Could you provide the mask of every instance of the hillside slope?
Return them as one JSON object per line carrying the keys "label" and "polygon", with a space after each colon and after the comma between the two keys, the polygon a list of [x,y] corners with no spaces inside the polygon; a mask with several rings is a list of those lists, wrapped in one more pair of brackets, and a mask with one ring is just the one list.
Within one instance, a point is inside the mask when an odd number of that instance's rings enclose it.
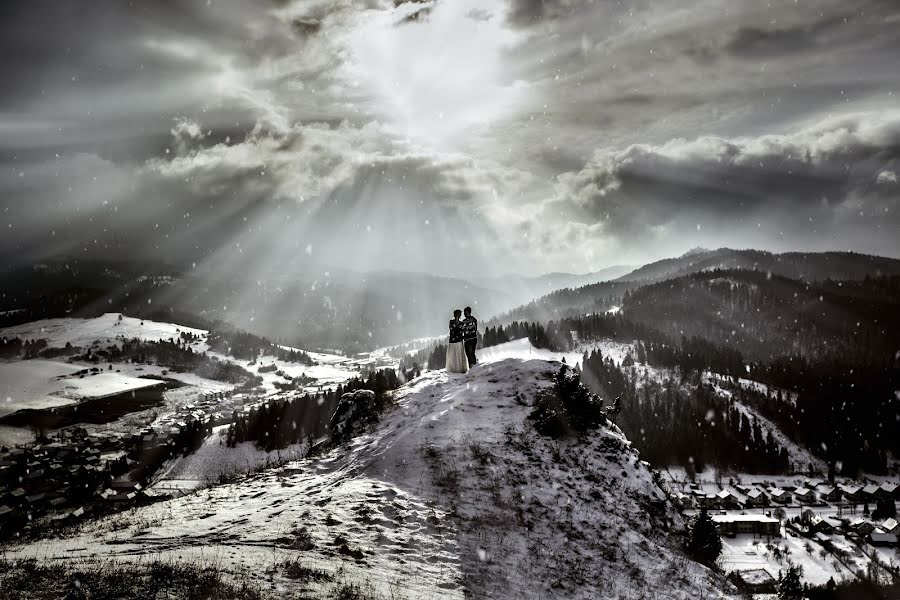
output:
{"label": "hillside slope", "polygon": [[900,330],[898,295],[900,280],[891,278],[833,283],[810,283],[757,271],[741,270],[713,270],[646,285],[626,295],[621,309],[626,318],[653,328],[676,339],[683,335],[703,337],[716,343],[740,348],[746,356],[763,359],[793,353],[814,357],[838,353],[853,354],[858,358],[891,356],[897,350],[891,333]]}
{"label": "hillside slope", "polygon": [[616,279],[578,287],[557,290],[493,318],[492,324],[505,324],[512,321],[544,321],[605,311],[620,305],[624,295],[646,285],[719,269],[757,271],[771,276],[789,278],[805,283],[822,282],[828,279],[852,282],[864,280],[868,277],[900,276],[900,260],[891,258],[847,252],[774,253],[756,250],[739,250],[723,248],[715,250],[696,249],[681,256],[650,263]]}
{"label": "hillside slope", "polygon": [[[535,394],[550,384],[558,363],[506,358],[479,365],[464,376],[431,371],[398,390],[395,404],[376,427],[321,458],[298,461],[233,484],[216,487],[89,524],[71,537],[15,547],[12,554],[47,559],[163,559],[214,561],[233,574],[271,588],[275,593],[304,592],[319,598],[333,591],[338,582],[355,581],[382,597],[429,598],[647,598],[719,598],[728,587],[717,575],[684,558],[677,545],[680,520],[627,440],[616,428],[598,430],[581,441],[557,442],[537,435],[527,417]],[[291,578],[290,561],[327,574],[323,577]]]}
{"label": "hillside slope", "polygon": [[821,281],[826,279],[847,280],[860,280],[867,276],[900,275],[900,260],[884,257],[848,252],[797,252],[775,253],[757,250],[721,248],[715,250],[697,249],[675,258],[665,259],[648,264],[620,277],[617,281],[658,281],[713,269],[739,269],[756,270],[794,279],[809,281]]}

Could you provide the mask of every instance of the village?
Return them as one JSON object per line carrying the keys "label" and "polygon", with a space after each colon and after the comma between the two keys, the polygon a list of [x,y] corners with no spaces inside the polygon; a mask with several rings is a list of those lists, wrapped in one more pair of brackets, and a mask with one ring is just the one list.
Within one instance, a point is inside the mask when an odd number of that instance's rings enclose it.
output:
{"label": "village", "polygon": [[[0,540],[28,523],[66,524],[92,514],[119,510],[167,496],[171,491],[152,489],[158,473],[167,462],[196,450],[215,428],[225,427],[269,401],[307,394],[314,398],[348,378],[381,367],[392,367],[398,363],[380,351],[348,357],[316,354],[327,365],[311,369],[322,379],[301,373],[289,363],[261,357],[242,363],[259,374],[263,384],[247,391],[172,372],[151,363],[111,363],[108,370],[93,365],[68,373],[56,380],[81,387],[75,403],[41,412],[56,421],[62,412],[71,416],[73,425],[40,429],[32,442],[0,445]],[[82,420],[86,410],[103,401],[92,410],[109,413],[121,410],[123,415],[109,422],[91,423]],[[135,394],[155,393],[163,403],[146,410],[136,406]],[[187,378],[188,384],[173,380],[171,376]],[[232,357],[222,356],[220,360],[233,361]]]}
{"label": "village", "polygon": [[815,585],[825,585],[830,581],[861,579],[891,582],[900,575],[900,557],[898,545],[900,526],[896,518],[896,503],[900,498],[900,484],[887,480],[844,481],[833,484],[813,478],[793,478],[785,476],[748,476],[717,483],[701,479],[694,483],[670,474],[662,483],[676,505],[687,518],[706,508],[718,528],[724,545],[719,564],[740,588],[751,593],[769,593],[774,592],[779,573],[791,564],[801,565],[806,582]]}

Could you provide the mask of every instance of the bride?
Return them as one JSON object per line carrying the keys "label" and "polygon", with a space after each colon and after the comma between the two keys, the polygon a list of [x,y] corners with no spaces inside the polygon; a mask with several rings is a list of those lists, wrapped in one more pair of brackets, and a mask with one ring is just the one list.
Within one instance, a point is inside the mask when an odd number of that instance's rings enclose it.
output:
{"label": "bride", "polygon": [[447,352],[446,367],[446,372],[459,373],[466,373],[468,369],[468,361],[465,353],[462,324],[460,320],[462,313],[460,309],[454,311],[454,317],[449,323],[449,343]]}

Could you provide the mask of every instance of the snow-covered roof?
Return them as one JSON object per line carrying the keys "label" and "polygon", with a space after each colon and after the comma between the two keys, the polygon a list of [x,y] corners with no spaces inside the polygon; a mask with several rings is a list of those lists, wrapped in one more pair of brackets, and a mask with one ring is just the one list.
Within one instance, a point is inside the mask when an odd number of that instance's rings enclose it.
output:
{"label": "snow-covered roof", "polygon": [[779,523],[779,520],[775,518],[760,514],[727,514],[725,515],[712,515],[712,519],[717,523],[732,523],[747,522],[770,523]]}

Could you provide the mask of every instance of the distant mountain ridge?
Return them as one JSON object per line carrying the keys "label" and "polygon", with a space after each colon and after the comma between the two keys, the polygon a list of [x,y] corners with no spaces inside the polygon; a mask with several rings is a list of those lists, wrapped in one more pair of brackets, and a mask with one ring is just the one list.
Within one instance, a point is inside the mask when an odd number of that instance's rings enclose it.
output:
{"label": "distant mountain ridge", "polygon": [[756,359],[768,359],[786,355],[799,354],[812,358],[842,355],[853,356],[858,360],[870,357],[877,361],[894,353],[896,339],[890,334],[900,330],[900,277],[875,278],[867,281],[809,282],[757,271],[735,269],[725,270],[713,269],[645,285],[625,295],[620,313],[627,319],[643,324],[672,338],[698,336],[724,346],[738,348],[745,356]]}
{"label": "distant mountain ridge", "polygon": [[726,248],[711,250],[697,248],[680,256],[649,263],[615,279],[575,288],[560,289],[511,310],[493,320],[495,325],[511,321],[544,321],[605,311],[621,304],[626,293],[635,291],[643,286],[706,271],[721,269],[756,271],[800,281],[858,281],[870,277],[900,275],[900,260],[891,258],[848,252],[805,253],[801,252],[775,253],[757,250],[738,250]]}
{"label": "distant mountain ridge", "polygon": [[95,317],[111,311],[132,316],[162,320],[178,320],[201,327],[221,321],[271,339],[308,348],[339,348],[352,352],[443,334],[453,309],[472,306],[479,319],[488,318],[562,286],[618,276],[632,269],[622,266],[587,274],[555,273],[537,277],[512,276],[471,280],[389,270],[362,273],[347,269],[306,269],[299,263],[265,273],[220,273],[203,264],[195,268],[146,262],[80,260],[63,257],[0,273],[0,327],[39,319],[69,316]]}
{"label": "distant mountain ridge", "polygon": [[515,285],[526,285],[536,289],[544,288],[545,293],[547,288],[558,289],[569,287],[577,287],[609,280],[616,279],[634,271],[637,267],[633,265],[615,265],[584,274],[577,274],[561,272],[548,273],[537,276],[506,275],[487,278],[470,278],[472,282],[485,287],[491,287]]}
{"label": "distant mountain ridge", "polygon": [[760,250],[723,248],[712,250],[697,248],[675,258],[665,259],[648,264],[618,278],[617,281],[658,281],[710,269],[744,269],[757,270],[800,280],[821,281],[826,279],[845,280],[856,280],[871,276],[900,274],[900,260],[891,258],[842,251],[774,253]]}

